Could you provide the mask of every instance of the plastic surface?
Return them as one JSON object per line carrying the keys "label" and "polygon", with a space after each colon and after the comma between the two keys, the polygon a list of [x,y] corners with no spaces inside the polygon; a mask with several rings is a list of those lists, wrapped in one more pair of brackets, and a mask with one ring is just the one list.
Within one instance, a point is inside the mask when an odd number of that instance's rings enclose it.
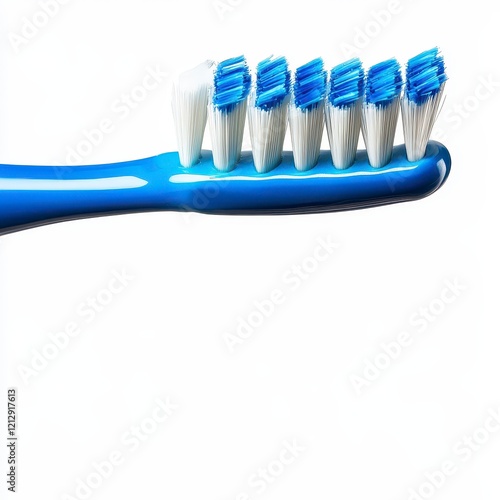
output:
{"label": "plastic surface", "polygon": [[167,210],[192,211],[214,214],[228,214],[245,215],[319,213],[363,208],[419,199],[431,194],[443,184],[450,173],[451,161],[449,152],[442,144],[430,141],[425,158],[417,162],[408,162],[404,146],[396,146],[390,165],[380,169],[373,169],[368,163],[365,150],[358,153],[355,165],[347,170],[337,170],[332,166],[330,151],[322,151],[318,165],[310,171],[301,173],[294,168],[292,152],[285,153],[282,164],[267,175],[255,172],[250,152],[244,153],[241,162],[233,172],[218,173],[213,166],[211,152],[203,152],[200,164],[188,169],[180,167],[178,153],[168,153],[146,159],[116,164],[74,167],[53,167],[0,165],[0,234],[56,222],[105,215]]}

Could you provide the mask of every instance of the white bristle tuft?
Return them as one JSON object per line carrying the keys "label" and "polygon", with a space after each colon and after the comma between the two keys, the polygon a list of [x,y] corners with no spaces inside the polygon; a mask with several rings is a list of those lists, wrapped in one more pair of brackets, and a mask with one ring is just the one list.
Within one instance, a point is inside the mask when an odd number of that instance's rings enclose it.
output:
{"label": "white bristle tuft", "polygon": [[241,154],[247,107],[247,99],[236,104],[231,111],[221,109],[209,104],[209,127],[211,135],[214,165],[219,171],[228,172],[234,169],[240,158]]}
{"label": "white bristle tuft", "polygon": [[394,100],[389,104],[383,107],[373,103],[364,103],[362,117],[362,132],[365,143],[370,165],[375,168],[380,168],[386,165],[391,161],[397,124],[399,116],[400,101],[399,98]]}
{"label": "white bristle tuft", "polygon": [[430,97],[422,104],[418,104],[405,96],[401,102],[403,128],[408,160],[411,161],[418,161],[424,157],[433,127],[439,114],[443,101],[445,83],[437,93]]}
{"label": "white bristle tuft", "polygon": [[180,75],[173,85],[173,96],[172,105],[177,137],[180,162],[183,167],[191,167],[199,162],[207,119],[207,110],[209,90],[213,80],[213,61],[206,61],[195,68]]}
{"label": "white bristle tuft", "polygon": [[324,126],[324,102],[320,102],[314,107],[310,109],[301,109],[292,104],[290,105],[289,116],[294,163],[297,170],[302,171],[306,171],[312,168],[317,164],[319,158]]}
{"label": "white bristle tuft", "polygon": [[248,111],[248,116],[250,136],[252,147],[254,164],[256,169],[259,173],[267,173],[279,165],[282,159],[283,146],[287,128],[289,96],[280,105],[270,109],[262,109],[255,106],[255,92],[253,92],[250,99],[250,103]]}
{"label": "white bristle tuft", "polygon": [[362,105],[361,100],[355,103],[344,107],[337,107],[327,102],[325,111],[326,119],[326,125],[332,157],[333,164],[338,169],[347,169],[354,163],[356,156],[361,124]]}

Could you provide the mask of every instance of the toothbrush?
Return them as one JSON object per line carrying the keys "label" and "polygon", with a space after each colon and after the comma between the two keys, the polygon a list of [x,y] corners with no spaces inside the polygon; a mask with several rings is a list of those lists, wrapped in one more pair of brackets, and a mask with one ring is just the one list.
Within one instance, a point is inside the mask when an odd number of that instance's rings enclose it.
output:
{"label": "toothbrush", "polygon": [[[243,56],[224,61],[214,69],[209,61],[178,80],[173,105],[181,151],[128,162],[103,165],[65,167],[0,165],[0,235],[52,223],[91,217],[163,210],[242,215],[322,213],[364,208],[419,199],[431,194],[444,184],[451,170],[451,157],[444,145],[428,140],[444,88],[444,64],[435,51],[430,56],[424,54],[408,62],[405,100],[400,105],[398,67],[395,61],[369,70],[363,104],[351,99],[352,88],[333,82],[334,89],[341,89],[336,102],[362,107],[362,131],[368,144],[367,151],[357,151],[352,166],[332,165],[332,151],[319,151],[316,138],[323,133],[325,115],[328,123],[328,102],[324,113],[327,86],[322,60],[315,59],[296,72],[293,84],[289,82],[288,67],[281,58],[270,58],[258,66],[256,87],[252,90],[250,72]],[[373,108],[393,128],[395,105],[403,107],[407,144],[393,147],[390,134],[380,134],[370,121],[366,108]],[[254,151],[241,153],[242,129],[247,108],[249,115],[276,111],[276,119],[253,124]],[[294,134],[302,128],[310,143],[296,136],[294,152],[281,151],[287,112]],[[214,152],[200,151],[206,117],[200,106],[206,107]],[[345,144],[356,142],[357,126],[346,132]],[[412,136],[418,137],[418,153],[424,152],[423,157],[411,160],[415,146]],[[327,126],[335,136],[335,120]],[[427,108],[433,109],[432,119],[428,119]],[[353,152],[344,155],[351,164]],[[312,119],[304,124],[304,116]],[[207,73],[211,84],[207,87]]]}

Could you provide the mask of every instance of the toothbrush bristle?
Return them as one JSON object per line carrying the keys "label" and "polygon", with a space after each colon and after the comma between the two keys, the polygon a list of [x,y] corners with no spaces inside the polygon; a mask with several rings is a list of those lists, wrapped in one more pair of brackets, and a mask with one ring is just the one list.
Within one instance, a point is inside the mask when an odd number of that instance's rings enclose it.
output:
{"label": "toothbrush bristle", "polygon": [[247,98],[250,90],[251,78],[249,69],[246,60],[243,55],[223,61],[219,64],[215,73],[212,100],[212,104],[209,108],[209,120],[213,152],[214,164],[217,169],[224,172],[234,169],[240,158],[243,138],[247,105]]}
{"label": "toothbrush bristle", "polygon": [[403,122],[403,128],[408,159],[412,161],[417,161],[425,155],[426,148],[442,102],[447,77],[443,58],[440,54],[438,48],[433,48],[414,57],[409,60],[406,67],[406,84],[404,97],[401,103]]}
{"label": "toothbrush bristle", "polygon": [[362,118],[362,131],[370,163],[375,168],[380,168],[388,164],[392,157],[392,152],[399,113],[399,102],[403,83],[400,64],[394,59],[390,59],[372,66],[369,70],[367,76]]}
{"label": "toothbrush bristle", "polygon": [[437,94],[441,89],[442,84],[446,83],[447,77],[445,71],[444,61],[437,48],[434,48],[410,59],[407,64],[406,69],[406,83],[405,96],[411,101],[417,104],[421,104],[431,97]]}
{"label": "toothbrush bristle", "polygon": [[294,92],[294,103],[296,107],[302,110],[310,110],[319,105],[323,102],[326,92],[326,82],[327,76],[322,58],[317,58],[298,68],[295,73],[295,79],[293,88]]}
{"label": "toothbrush bristle", "polygon": [[391,161],[399,115],[401,111],[407,156],[410,161],[417,161],[424,157],[432,130],[442,105],[447,78],[444,60],[438,48],[431,48],[409,59],[406,65],[405,80],[398,60],[392,58],[371,66],[366,74],[358,57],[337,65],[327,73],[322,58],[316,58],[299,67],[292,73],[285,57],[268,57],[257,64],[254,84],[244,55],[222,61],[213,69],[214,62],[209,61],[184,74],[173,85],[173,106],[181,166],[191,167],[199,161],[206,122],[208,118],[212,144],[213,165],[220,171],[228,172],[234,169],[240,160],[246,117],[249,123],[254,166],[258,173],[268,173],[281,163],[286,132],[289,123],[294,165],[298,171],[307,171],[318,163],[325,122],[327,130],[333,166],[338,169],[346,169],[355,164],[360,131],[363,136],[370,165],[375,168],[384,167]]}
{"label": "toothbrush bristle", "polygon": [[395,99],[399,98],[403,83],[400,64],[396,59],[390,59],[372,66],[369,70],[367,75],[366,90],[365,95],[367,103],[374,104],[378,106],[389,106]]}
{"label": "toothbrush bristle", "polygon": [[361,61],[357,57],[344,63],[337,65],[331,70],[330,77],[330,87],[328,95],[329,103],[334,106],[339,107],[348,106],[358,101],[363,96],[364,90],[364,80],[365,76]]}
{"label": "toothbrush bristle", "polygon": [[330,73],[330,82],[325,117],[333,164],[337,169],[345,169],[351,166],[355,160],[361,125],[361,106],[364,90],[364,71],[360,60],[356,58],[341,64],[333,68]]}
{"label": "toothbrush bristle", "polygon": [[200,157],[202,144],[207,120],[207,110],[209,90],[213,78],[212,61],[206,61],[193,69],[181,74],[174,83],[172,104],[177,137],[180,162],[183,167],[190,167],[198,163]]}
{"label": "toothbrush bristle", "polygon": [[324,108],[326,93],[327,74],[324,68],[324,64],[322,58],[317,58],[298,68],[295,73],[295,78],[293,86],[293,102],[290,108],[289,118],[294,159],[296,168],[300,171],[305,171],[314,167],[318,161],[324,125]]}
{"label": "toothbrush bristle", "polygon": [[256,107],[267,111],[281,105],[290,92],[291,76],[286,58],[282,57],[275,58],[269,57],[259,63],[257,67],[256,88]]}
{"label": "toothbrush bristle", "polygon": [[257,67],[256,84],[250,100],[250,105],[248,111],[248,117],[255,169],[260,173],[266,173],[273,169],[281,162],[284,142],[287,126],[287,113],[290,96],[290,88],[291,74],[288,68],[287,60],[283,57],[275,58],[271,57],[259,63]]}
{"label": "toothbrush bristle", "polygon": [[240,103],[246,99],[250,91],[251,79],[249,69],[244,56],[240,56],[223,61],[218,64],[214,79],[213,105],[217,108],[228,112],[234,109]]}

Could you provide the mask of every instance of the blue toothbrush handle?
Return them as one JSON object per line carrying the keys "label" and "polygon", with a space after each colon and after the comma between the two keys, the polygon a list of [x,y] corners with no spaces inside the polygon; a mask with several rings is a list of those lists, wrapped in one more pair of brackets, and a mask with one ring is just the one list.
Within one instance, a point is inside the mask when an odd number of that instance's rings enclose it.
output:
{"label": "blue toothbrush handle", "polygon": [[165,161],[159,156],[136,161],[115,164],[72,167],[24,166],[0,165],[0,234],[57,222],[104,215],[150,211],[176,208],[168,203],[168,177],[161,175]]}
{"label": "blue toothbrush handle", "polygon": [[307,172],[299,172],[294,168],[292,153],[285,152],[281,166],[267,174],[256,174],[250,153],[245,153],[234,172],[218,173],[213,166],[211,154],[205,151],[199,164],[189,169],[181,168],[177,153],[167,153],[146,159],[114,164],[76,167],[55,167],[0,165],[0,234],[56,222],[105,215],[167,210],[192,211],[215,214],[232,214],[243,215],[317,213],[356,209],[418,199],[433,193],[444,183],[450,172],[451,160],[449,152],[442,144],[430,141],[425,158],[417,162],[408,162],[404,146],[395,147],[391,164],[381,169],[373,169],[368,162],[366,152],[359,151],[354,166],[344,171],[336,170],[332,165],[329,151],[322,151],[317,167]]}

